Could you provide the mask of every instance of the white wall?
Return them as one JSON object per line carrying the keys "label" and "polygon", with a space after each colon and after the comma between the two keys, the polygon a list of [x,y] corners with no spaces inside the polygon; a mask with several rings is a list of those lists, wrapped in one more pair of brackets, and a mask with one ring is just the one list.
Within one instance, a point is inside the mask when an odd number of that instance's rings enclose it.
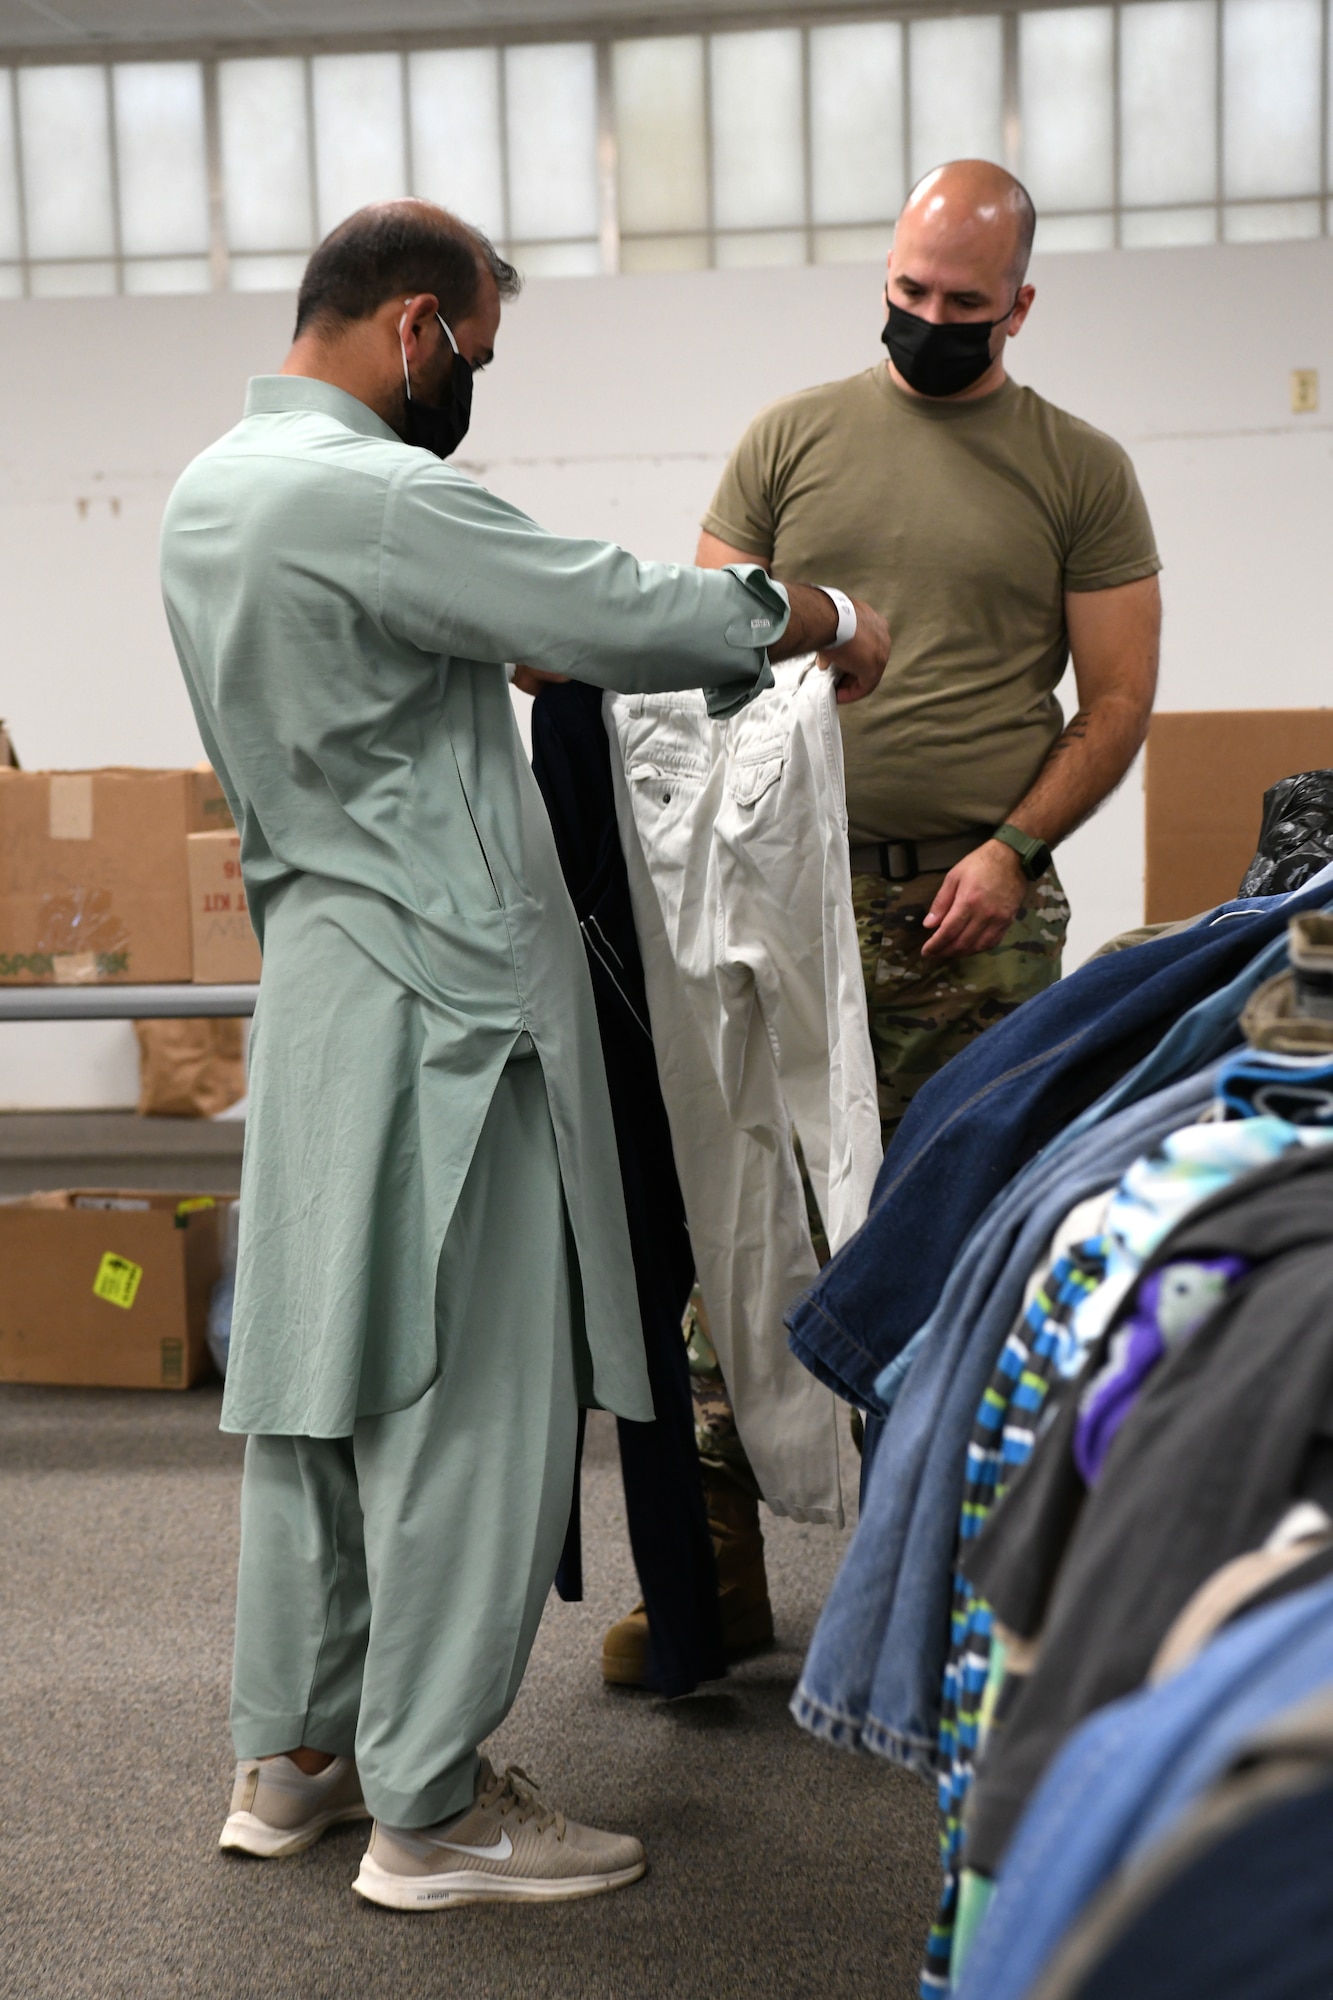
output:
{"label": "white wall", "polygon": [[[1333,397],[1333,242],[1052,257],[1034,269],[1038,306],[1010,357],[1015,375],[1124,440],[1139,466],[1165,561],[1166,629],[1162,707],[1318,706],[1328,700],[1325,565],[1333,492],[1333,424],[1288,412],[1290,369],[1318,366]],[[243,296],[0,303],[0,707],[29,766],[194,762],[201,753],[159,608],[155,550],[162,505],[181,466],[239,415],[245,376],[277,367],[288,343],[290,298]],[[701,513],[731,445],[757,407],[788,391],[880,360],[879,270],[849,266],[534,282],[506,317],[497,364],[478,384],[475,423],[460,462],[554,529],[612,537],[644,555],[689,559]],[[0,1106],[132,1103],[136,1060],[126,1026],[9,1027],[0,1038]],[[1061,867],[1076,906],[1071,960],[1141,915],[1142,795],[1133,775],[1118,797],[1062,851]]]}

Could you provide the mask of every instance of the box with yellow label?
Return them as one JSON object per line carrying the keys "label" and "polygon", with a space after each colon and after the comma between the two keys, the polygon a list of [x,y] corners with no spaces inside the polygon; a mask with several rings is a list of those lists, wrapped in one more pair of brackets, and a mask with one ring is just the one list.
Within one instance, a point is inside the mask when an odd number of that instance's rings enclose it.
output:
{"label": "box with yellow label", "polygon": [[39,773],[0,766],[0,984],[80,984],[189,982],[193,974],[186,838],[190,833],[230,828],[231,815],[218,781],[210,769],[115,769]]}
{"label": "box with yellow label", "polygon": [[219,1212],[232,1197],[131,1191],[59,1190],[0,1203],[0,1382],[185,1390],[209,1370],[206,1330],[210,1294],[219,1272]]}
{"label": "box with yellow label", "polygon": [[251,923],[241,871],[239,834],[233,831],[192,833],[187,840],[193,950],[193,980],[205,984],[253,983],[259,980],[261,968],[260,948]]}

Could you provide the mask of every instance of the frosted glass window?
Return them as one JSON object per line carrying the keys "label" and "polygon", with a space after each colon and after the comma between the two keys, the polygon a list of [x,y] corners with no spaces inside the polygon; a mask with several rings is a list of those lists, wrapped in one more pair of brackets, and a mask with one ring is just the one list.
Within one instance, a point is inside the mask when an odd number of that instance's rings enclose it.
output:
{"label": "frosted glass window", "polygon": [[806,262],[805,236],[803,230],[729,234],[721,236],[716,241],[716,263],[719,268],[744,268],[801,265]]}
{"label": "frosted glass window", "polygon": [[315,57],[311,66],[314,117],[318,232],[321,238],[353,212],[366,204],[402,196],[407,190],[401,59],[393,53]]}
{"label": "frosted glass window", "polygon": [[1113,10],[1108,6],[1052,10],[1021,15],[1019,25],[1019,63],[1023,150],[1022,176],[1038,209],[1074,210],[1110,206],[1114,200],[1113,147]]}
{"label": "frosted glass window", "polygon": [[63,262],[33,266],[30,271],[30,294],[35,297],[109,296],[117,292],[115,263],[103,262]]}
{"label": "frosted glass window", "polygon": [[1187,247],[1214,243],[1217,239],[1217,214],[1213,208],[1179,208],[1121,214],[1121,246],[1128,249],[1145,248]]}
{"label": "frosted glass window", "polygon": [[914,181],[934,167],[959,158],[976,157],[999,161],[1003,158],[1002,101],[1003,56],[1001,19],[997,16],[970,16],[932,21],[914,21],[910,28],[910,93],[912,177]]}
{"label": "frosted glass window", "polygon": [[21,250],[21,233],[18,194],[16,136],[13,105],[13,72],[0,70],[0,258],[18,258]]}
{"label": "frosted glass window", "polygon": [[17,299],[23,297],[23,277],[21,269],[16,266],[0,266],[0,299]]}
{"label": "frosted glass window", "polygon": [[204,292],[210,290],[210,265],[206,258],[165,258],[126,260],[123,269],[123,289],[128,294],[176,294]]}
{"label": "frosted glass window", "polygon": [[706,153],[704,45],[700,36],[684,36],[620,42],[612,50],[612,80],[617,139],[619,224],[622,232],[686,232],[706,228],[708,219]]}
{"label": "frosted glass window", "polygon": [[1228,207],[1223,210],[1223,239],[1229,242],[1250,242],[1314,238],[1321,234],[1321,202],[1312,200],[1258,204]]}
{"label": "frosted glass window", "polygon": [[114,248],[106,72],[101,66],[26,67],[18,71],[21,145],[30,256],[65,259],[113,254]]}
{"label": "frosted glass window", "polygon": [[197,62],[159,62],[117,65],[112,71],[122,248],[128,256],[207,252],[209,229],[202,70]]}
{"label": "frosted glass window", "polygon": [[1223,86],[1224,192],[1232,198],[1312,193],[1320,188],[1322,0],[1223,0]]}
{"label": "frosted glass window", "polygon": [[1114,221],[1112,215],[1103,213],[1088,215],[1045,215],[1039,217],[1035,241],[1036,254],[1109,250],[1114,247]]}
{"label": "frosted glass window", "polygon": [[543,242],[513,246],[511,257],[524,277],[565,277],[598,275],[601,270],[600,246],[597,241],[583,242]]}
{"label": "frosted glass window", "polygon": [[233,291],[298,291],[306,261],[305,255],[232,255],[229,268],[229,285]]}
{"label": "frosted glass window", "polygon": [[412,153],[410,186],[413,193],[443,204],[494,239],[505,236],[499,90],[499,53],[491,48],[422,52],[411,56],[408,63]]}
{"label": "frosted glass window", "polygon": [[219,63],[218,79],[224,197],[228,242],[234,252],[293,250],[309,246],[312,240],[312,216],[304,62],[299,58],[284,57]]}
{"label": "frosted glass window", "polygon": [[814,231],[813,248],[813,261],[818,264],[862,262],[883,266],[892,242],[893,230],[891,226],[883,224],[877,227],[822,228]]}
{"label": "frosted glass window", "polygon": [[509,178],[511,236],[517,241],[599,235],[595,56],[591,43],[510,47],[505,51],[506,131]]}
{"label": "frosted glass window", "polygon": [[804,116],[800,33],[796,30],[776,29],[713,36],[710,43],[715,224],[721,228],[748,228],[803,222],[805,203],[803,143]]}
{"label": "frosted glass window", "polygon": [[701,235],[674,235],[622,240],[620,254],[621,272],[634,273],[707,269],[710,261],[708,237]]}
{"label": "frosted glass window", "polygon": [[1155,0],[1155,4],[1124,6],[1120,12],[1121,80],[1121,199],[1128,204],[1175,203],[1212,199],[1216,192],[1217,15],[1214,0]]}
{"label": "frosted glass window", "polygon": [[895,217],[904,199],[902,29],[896,22],[812,29],[809,40],[813,218],[818,223],[850,223]]}

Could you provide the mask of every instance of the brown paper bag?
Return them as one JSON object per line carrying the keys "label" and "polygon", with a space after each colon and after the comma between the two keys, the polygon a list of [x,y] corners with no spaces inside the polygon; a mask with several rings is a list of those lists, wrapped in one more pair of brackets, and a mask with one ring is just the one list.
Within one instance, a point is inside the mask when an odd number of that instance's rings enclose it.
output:
{"label": "brown paper bag", "polygon": [[140,1020],[134,1023],[140,1049],[140,1116],[211,1117],[225,1110],[244,1096],[247,1087],[243,1037],[244,1023],[238,1018],[202,1018]]}

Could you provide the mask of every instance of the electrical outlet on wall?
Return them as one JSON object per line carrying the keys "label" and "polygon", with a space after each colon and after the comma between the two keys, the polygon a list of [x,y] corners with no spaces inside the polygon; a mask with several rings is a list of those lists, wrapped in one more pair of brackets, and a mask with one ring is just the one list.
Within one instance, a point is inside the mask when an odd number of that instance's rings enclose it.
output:
{"label": "electrical outlet on wall", "polygon": [[1290,405],[1292,413],[1299,414],[1316,413],[1319,407],[1319,379],[1318,370],[1313,368],[1300,368],[1291,370],[1290,381]]}

